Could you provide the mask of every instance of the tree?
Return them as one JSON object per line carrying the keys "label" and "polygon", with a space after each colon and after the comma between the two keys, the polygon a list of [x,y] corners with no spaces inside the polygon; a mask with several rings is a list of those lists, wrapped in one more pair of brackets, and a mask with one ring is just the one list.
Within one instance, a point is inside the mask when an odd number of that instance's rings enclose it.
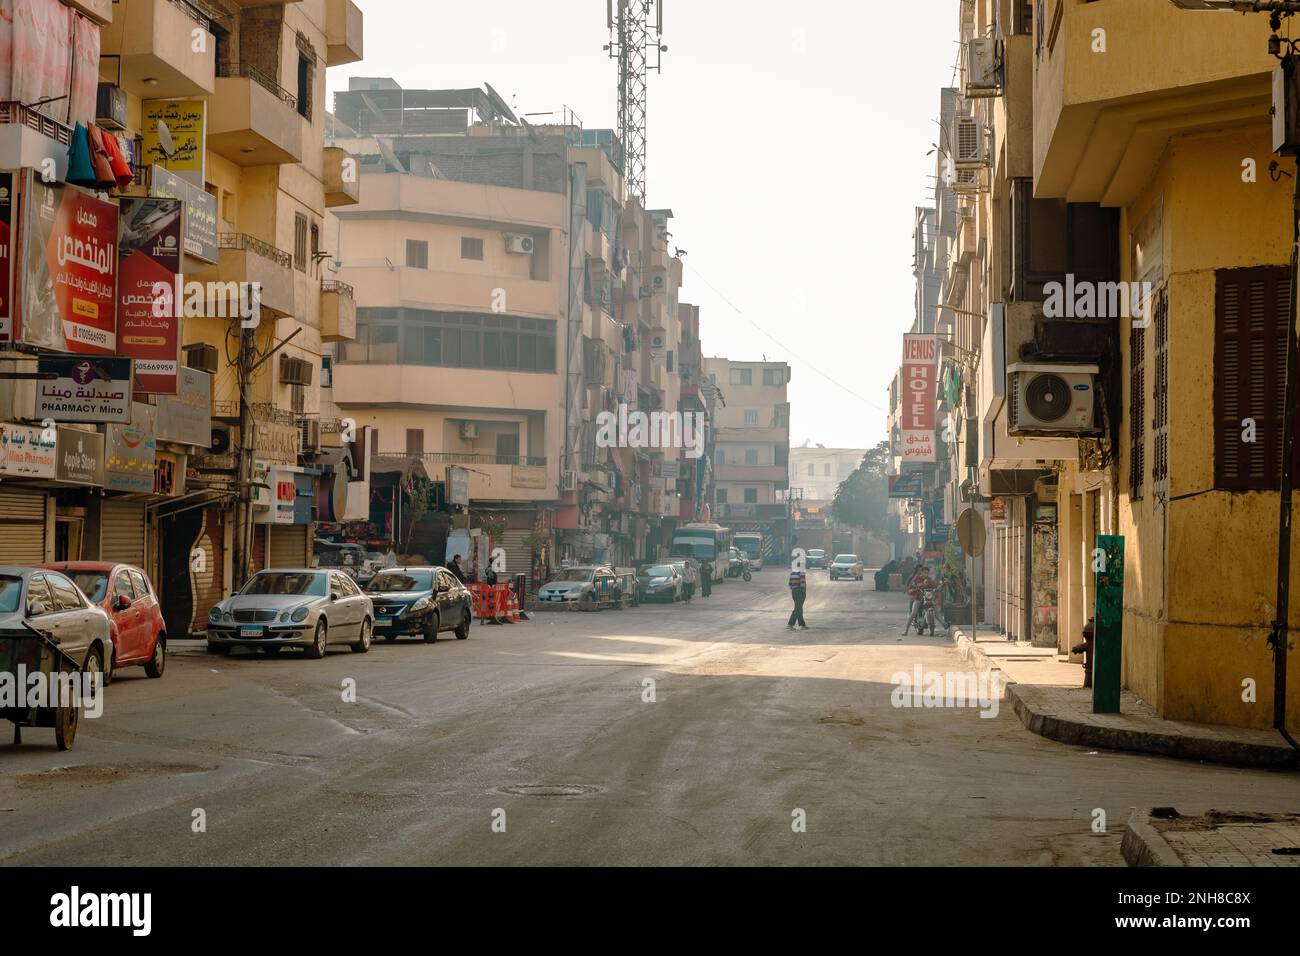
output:
{"label": "tree", "polygon": [[867,452],[857,469],[839,485],[832,506],[832,514],[837,521],[862,528],[878,538],[887,538],[889,443],[881,442]]}

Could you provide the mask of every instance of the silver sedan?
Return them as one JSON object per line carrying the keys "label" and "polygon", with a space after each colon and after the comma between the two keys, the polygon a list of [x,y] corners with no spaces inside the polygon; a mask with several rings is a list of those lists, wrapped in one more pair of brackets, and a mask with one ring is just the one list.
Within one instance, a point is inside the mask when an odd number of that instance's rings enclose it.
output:
{"label": "silver sedan", "polygon": [[302,648],[310,659],[323,659],[329,645],[348,645],[356,653],[368,652],[373,638],[374,612],[372,601],[345,572],[331,569],[275,569],[258,572],[238,593],[214,605],[208,616],[207,636],[209,653],[225,654],[237,646],[261,649],[269,657],[287,646]]}

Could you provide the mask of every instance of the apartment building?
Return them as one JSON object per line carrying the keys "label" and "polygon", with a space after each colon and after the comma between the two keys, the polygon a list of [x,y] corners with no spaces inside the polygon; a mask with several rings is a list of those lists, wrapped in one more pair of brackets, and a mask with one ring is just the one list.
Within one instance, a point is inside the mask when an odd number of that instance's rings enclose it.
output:
{"label": "apartment building", "polygon": [[862,462],[868,450],[862,449],[828,448],[810,443],[789,449],[789,490],[806,501],[829,503],[833,500],[840,483],[850,476]]}
{"label": "apartment building", "polygon": [[[363,15],[351,0],[247,3],[230,0],[26,0],[14,5],[13,56],[0,73],[0,169],[15,170],[12,213],[84,241],[119,244],[133,256],[95,264],[118,300],[66,302],[42,292],[65,282],[42,272],[32,249],[14,249],[14,264],[25,272],[7,342],[21,350],[3,353],[6,371],[62,370],[70,359],[113,385],[117,400],[54,411],[55,441],[74,448],[84,469],[60,473],[37,424],[51,417],[36,386],[19,380],[0,388],[0,414],[9,448],[34,448],[0,466],[0,511],[18,532],[0,548],[18,560],[109,558],[141,564],[159,582],[171,633],[201,627],[211,604],[265,563],[302,564],[310,559],[313,523],[342,499],[351,468],[322,438],[320,379],[323,345],[338,334],[327,317],[349,311],[341,292],[324,284],[321,233],[327,204],[355,201],[355,185],[342,183],[342,156],[324,151],[325,68],[362,58]],[[159,278],[183,291],[170,310],[152,313],[147,291]],[[77,332],[57,341],[33,337],[60,324]],[[21,45],[38,45],[50,70],[29,70],[35,54]],[[41,210],[75,207],[84,214],[45,218]]]}
{"label": "apartment building", "polygon": [[355,78],[336,99],[331,142],[360,159],[361,203],[335,211],[337,259],[328,265],[337,281],[353,288],[358,304],[356,338],[339,346],[327,398],[340,416],[366,431],[371,474],[361,518],[401,550],[441,561],[449,524],[431,514],[422,531],[397,519],[409,477],[445,486],[448,466],[469,472],[468,507],[462,525],[498,528],[510,570],[542,579],[549,568],[573,561],[633,562],[666,545],[683,509],[692,510],[699,477],[685,469],[684,449],[604,441],[601,418],[631,411],[670,411],[698,404],[698,380],[682,394],[683,375],[699,375],[698,358],[681,367],[682,343],[698,354],[698,310],[678,301],[682,262],[668,254],[670,210],[646,210],[624,196],[621,145],[609,130],[584,130],[570,114],[552,125],[525,125],[492,90],[405,90],[387,78]]}
{"label": "apartment building", "polygon": [[792,369],[784,362],[742,361],[718,357],[705,357],[704,371],[721,396],[714,414],[714,517],[735,531],[766,529],[775,549],[782,552],[790,536],[787,490],[790,486],[789,463],[790,405],[786,395]]}

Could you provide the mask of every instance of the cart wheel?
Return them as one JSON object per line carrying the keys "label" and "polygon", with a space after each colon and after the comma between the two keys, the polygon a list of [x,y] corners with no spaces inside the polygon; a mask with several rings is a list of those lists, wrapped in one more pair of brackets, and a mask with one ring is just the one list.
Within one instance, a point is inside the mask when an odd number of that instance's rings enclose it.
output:
{"label": "cart wheel", "polygon": [[[56,708],[54,725],[56,746],[59,751],[66,751],[72,747],[79,727],[83,708],[79,703],[73,706]],[[95,688],[95,677],[102,674],[102,663],[98,651],[92,650],[88,654],[81,671],[83,681],[88,682],[92,693],[102,692],[102,688]],[[82,691],[86,689],[83,684]]]}

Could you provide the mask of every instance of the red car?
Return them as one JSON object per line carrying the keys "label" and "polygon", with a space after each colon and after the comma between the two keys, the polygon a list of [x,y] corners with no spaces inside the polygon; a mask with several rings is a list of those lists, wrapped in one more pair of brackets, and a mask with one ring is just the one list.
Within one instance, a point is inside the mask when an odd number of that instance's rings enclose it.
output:
{"label": "red car", "polygon": [[71,578],[93,603],[103,609],[109,616],[113,650],[112,658],[104,663],[105,683],[110,682],[117,668],[143,665],[149,678],[160,678],[164,672],[166,660],[166,632],[160,605],[150,581],[143,571],[131,565],[109,562],[80,561],[51,564],[44,567],[60,571]]}

